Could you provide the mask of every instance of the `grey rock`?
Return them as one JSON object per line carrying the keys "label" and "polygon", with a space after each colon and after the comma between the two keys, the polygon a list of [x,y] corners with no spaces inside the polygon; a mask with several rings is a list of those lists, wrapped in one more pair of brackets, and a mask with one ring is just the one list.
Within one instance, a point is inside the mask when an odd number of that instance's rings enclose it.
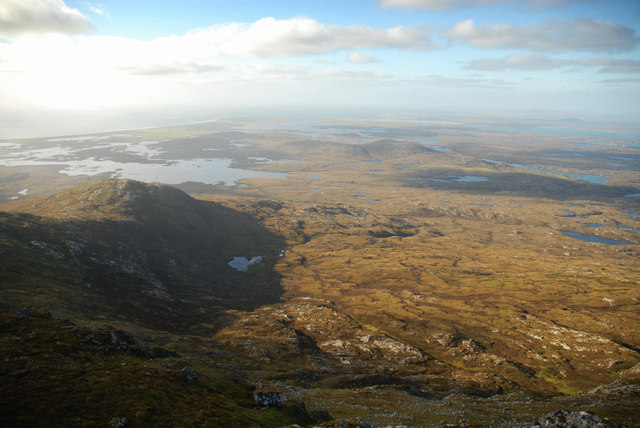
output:
{"label": "grey rock", "polygon": [[128,425],[128,419],[125,417],[115,417],[111,419],[109,423],[111,427],[118,428],[124,427]]}
{"label": "grey rock", "polygon": [[253,394],[254,401],[259,405],[263,407],[282,407],[284,403],[284,397],[282,393],[276,392],[265,392],[255,391]]}
{"label": "grey rock", "polygon": [[599,415],[586,411],[576,411],[558,410],[549,413],[541,417],[537,422],[532,425],[532,428],[619,428],[623,428],[625,426],[606,418],[602,419]]}
{"label": "grey rock", "polygon": [[113,331],[109,332],[110,338],[110,343],[122,351],[128,351],[131,345],[136,345],[136,342],[133,336],[127,334],[121,330]]}
{"label": "grey rock", "polygon": [[313,428],[345,428],[349,427],[360,428],[371,428],[371,425],[361,423],[352,421],[348,421],[343,419],[338,419],[333,421],[327,422],[321,425],[314,425]]}
{"label": "grey rock", "polygon": [[194,369],[188,366],[187,366],[182,369],[184,373],[185,377],[185,381],[190,384],[198,380],[198,375]]}

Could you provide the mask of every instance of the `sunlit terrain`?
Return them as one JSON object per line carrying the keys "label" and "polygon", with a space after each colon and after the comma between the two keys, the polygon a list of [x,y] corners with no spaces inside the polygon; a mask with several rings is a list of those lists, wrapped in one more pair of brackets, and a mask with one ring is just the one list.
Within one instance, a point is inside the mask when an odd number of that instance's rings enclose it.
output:
{"label": "sunlit terrain", "polygon": [[0,426],[215,427],[640,427],[640,4],[635,0],[392,0],[308,1],[220,0],[214,1],[0,0],[0,404]]}
{"label": "sunlit terrain", "polygon": [[[634,419],[640,341],[638,311],[640,223],[640,147],[633,127],[624,131],[544,122],[509,123],[427,119],[418,120],[335,121],[321,120],[217,120],[188,126],[49,138],[4,140],[0,156],[4,218],[3,244],[13,255],[4,254],[3,307],[65,314],[83,325],[118,323],[135,336],[144,334],[148,344],[174,343],[169,349],[179,355],[198,353],[204,364],[221,364],[263,389],[284,393],[290,403],[303,399],[311,414],[351,419],[362,423],[431,425],[443,420],[509,424],[530,422],[551,409],[588,409],[628,424]],[[216,221],[200,219],[195,203],[164,190],[147,189],[121,179],[170,184],[211,205]],[[63,275],[48,271],[59,262],[71,263]],[[212,382],[225,374],[209,373],[203,366],[195,368]],[[27,257],[34,276],[20,275]],[[180,366],[182,357],[169,357],[170,364]]]}

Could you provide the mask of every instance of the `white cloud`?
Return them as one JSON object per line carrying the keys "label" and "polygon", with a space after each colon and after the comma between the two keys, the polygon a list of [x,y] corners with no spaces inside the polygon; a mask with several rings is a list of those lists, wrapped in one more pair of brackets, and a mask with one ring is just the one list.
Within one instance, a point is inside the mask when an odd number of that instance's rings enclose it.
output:
{"label": "white cloud", "polygon": [[[221,62],[239,58],[251,58],[290,57],[298,55],[330,53],[345,49],[375,48],[382,47],[402,49],[423,49],[427,47],[426,33],[421,29],[404,27],[384,28],[352,26],[323,25],[314,20],[303,18],[280,20],[265,18],[250,24],[234,23],[192,31],[180,36],[161,37],[150,41],[141,41],[122,37],[88,36],[73,38],[48,35],[35,38],[23,38],[10,40],[6,43],[0,43],[0,71],[62,73],[68,70],[74,72],[114,71],[149,75],[160,74],[195,73],[220,70]],[[351,60],[369,61],[373,58],[357,53]]]}
{"label": "white cloud", "polygon": [[566,60],[552,58],[545,55],[537,54],[530,55],[520,54],[516,54],[501,58],[484,58],[470,61],[464,68],[473,70],[494,71],[519,70],[535,71],[555,69],[569,65],[575,65],[575,62]]}
{"label": "white cloud", "polygon": [[460,9],[491,5],[504,4],[508,4],[513,5],[514,3],[537,8],[548,8],[561,6],[566,4],[577,3],[585,3],[592,2],[595,0],[381,0],[380,4],[382,8],[393,7],[400,7],[410,9],[420,9],[440,11],[450,9]]}
{"label": "white cloud", "polygon": [[61,0],[1,0],[0,5],[0,37],[8,38],[28,34],[52,33],[71,34],[82,34],[87,32],[92,28],[89,19],[76,9],[70,8]]}
{"label": "white cloud", "polygon": [[359,71],[348,71],[337,69],[328,69],[317,73],[313,73],[313,76],[316,76],[330,80],[355,82],[357,81],[362,82],[375,81],[379,81],[383,79],[390,79],[392,76],[387,73]]}
{"label": "white cloud", "polygon": [[620,59],[615,59],[608,57],[602,57],[578,59],[573,59],[553,58],[546,55],[538,54],[515,54],[500,58],[484,58],[470,61],[464,68],[472,70],[497,71],[517,70],[536,71],[557,69],[566,67],[589,68],[599,68],[598,73],[640,73],[640,60]]}
{"label": "white cloud", "polygon": [[381,0],[380,4],[382,8],[395,7],[395,6],[400,7],[412,9],[443,10],[454,6],[460,1],[454,0]]}
{"label": "white cloud", "polygon": [[[387,60],[369,71],[352,71],[347,61],[363,63],[383,59],[389,50],[423,50],[431,48],[426,29],[407,26],[387,28],[358,25],[325,25],[308,18],[275,19],[265,18],[254,22],[225,24],[190,31],[185,34],[148,40],[92,35],[80,35],[72,31],[61,34],[51,34],[45,31],[25,37],[11,37],[0,42],[0,111],[23,112],[36,118],[35,111],[62,110],[105,116],[102,112],[157,111],[208,111],[212,105],[223,114],[233,108],[263,107],[268,111],[274,105],[295,106],[291,111],[298,111],[298,106],[376,106],[392,104],[400,108],[431,103],[436,107],[445,98],[462,105],[489,99],[483,95],[495,90],[507,94],[521,90],[509,82],[472,75],[467,71],[457,74],[439,70],[423,54],[408,58],[395,51],[394,58],[416,63],[404,68]],[[520,55],[490,63],[484,60],[468,63],[467,69],[545,69],[567,65],[604,70],[637,70],[637,61],[606,58],[591,58],[572,63],[568,60],[537,56]],[[523,27],[510,26],[507,32],[517,39]],[[470,38],[485,30],[470,23]],[[471,43],[474,39],[464,39],[465,33],[457,33],[458,39]],[[422,72],[435,74],[425,77],[414,77]],[[0,121],[7,122],[6,115],[0,114]],[[399,73],[399,77],[384,72]],[[47,0],[51,4],[65,4]]]}
{"label": "white cloud", "polygon": [[[331,53],[342,50],[371,49],[380,47],[402,49],[423,49],[427,47],[426,33],[421,29],[404,27],[386,28],[355,26],[324,25],[310,19],[296,18],[285,20],[266,18],[252,23],[234,23],[195,30],[179,36],[165,37],[144,41],[121,37],[87,35],[76,37],[57,34],[42,34],[36,37],[17,37],[0,44],[0,87],[6,88],[7,96],[29,105],[60,106],[70,108],[98,108],[102,106],[141,105],[158,99],[175,97],[168,88],[178,88],[197,95],[196,86],[206,84],[205,80],[242,85],[253,79],[257,82],[305,82],[315,77],[325,81],[364,79],[372,76],[313,71],[294,65],[273,65],[269,57],[288,58],[298,55]],[[373,58],[360,54],[351,58],[362,61]]]}
{"label": "white cloud", "polygon": [[125,65],[119,67],[119,70],[124,72],[136,75],[146,75],[150,76],[157,75],[169,75],[185,73],[204,73],[214,71],[225,71],[229,69],[225,64],[213,62],[202,62],[190,60],[186,61],[180,61],[175,61],[162,64],[158,63],[151,64]]}
{"label": "white cloud", "polygon": [[102,15],[106,13],[106,8],[104,5],[100,4],[95,4],[87,3],[85,2],[84,4],[87,9],[93,13],[97,15]]}
{"label": "white cloud", "polygon": [[619,24],[592,19],[579,18],[563,22],[552,21],[548,23],[525,26],[517,26],[500,24],[480,26],[476,26],[473,20],[462,21],[449,28],[446,33],[449,37],[477,47],[499,49],[521,49],[533,51],[552,52],[578,51],[599,52],[623,52],[632,50],[640,43],[640,38],[633,29]]}
{"label": "white cloud", "polygon": [[603,83],[613,85],[624,85],[630,83],[635,84],[639,84],[640,82],[640,78],[621,78],[619,79],[609,79],[601,81]]}
{"label": "white cloud", "polygon": [[283,20],[271,18],[263,18],[249,25],[236,23],[223,26],[217,26],[191,34],[191,36],[206,40],[218,49],[220,53],[232,56],[247,57],[283,57],[296,55],[325,53],[348,49],[388,47],[403,49],[425,49],[429,47],[426,32],[421,29],[400,26],[386,29],[373,27],[354,25],[347,26],[323,25],[312,19],[304,18],[294,18]]}
{"label": "white cloud", "polygon": [[429,75],[415,80],[417,83],[440,88],[445,87],[461,88],[462,87],[481,87],[485,88],[496,87],[508,87],[514,84],[512,82],[495,79],[489,79],[478,77],[455,77],[439,75],[433,74],[435,75]]}
{"label": "white cloud", "polygon": [[606,57],[596,58],[584,59],[580,61],[580,65],[587,67],[601,67],[598,72],[601,73],[640,73],[640,60],[620,59],[613,59]]}
{"label": "white cloud", "polygon": [[375,58],[370,55],[357,52],[353,52],[348,55],[348,60],[353,63],[374,63],[378,62],[376,58]]}

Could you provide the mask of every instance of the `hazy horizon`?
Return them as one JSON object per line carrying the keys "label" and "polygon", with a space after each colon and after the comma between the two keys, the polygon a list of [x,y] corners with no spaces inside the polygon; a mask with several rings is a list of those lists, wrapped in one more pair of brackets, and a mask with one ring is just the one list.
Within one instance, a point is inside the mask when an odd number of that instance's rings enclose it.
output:
{"label": "hazy horizon", "polygon": [[496,114],[534,117],[618,120],[632,122],[640,118],[640,5],[631,0],[600,1],[596,0],[362,0],[350,2],[263,2],[252,0],[205,2],[136,1],[0,0],[0,138],[34,137],[181,124],[229,116],[367,118],[423,114]]}

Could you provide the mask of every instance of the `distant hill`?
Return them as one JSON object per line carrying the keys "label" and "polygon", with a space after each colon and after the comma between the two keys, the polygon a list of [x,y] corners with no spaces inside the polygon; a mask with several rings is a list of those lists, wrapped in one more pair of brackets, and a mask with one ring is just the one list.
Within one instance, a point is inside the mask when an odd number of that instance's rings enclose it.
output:
{"label": "distant hill", "polygon": [[300,155],[347,156],[350,158],[365,158],[377,157],[387,159],[406,157],[430,151],[423,144],[414,142],[400,141],[389,139],[382,139],[377,141],[361,144],[352,144],[338,143],[327,141],[303,141],[288,143],[282,146],[282,150],[292,155]]}
{"label": "distant hill", "polygon": [[559,119],[558,122],[571,123],[583,123],[585,122],[581,119],[573,117],[566,117],[568,118]]}
{"label": "distant hill", "polygon": [[292,155],[312,155],[335,156],[342,156],[368,158],[369,155],[362,145],[339,143],[323,141],[297,141],[281,146],[281,150],[285,153]]}
{"label": "distant hill", "polygon": [[361,147],[367,151],[372,156],[386,158],[391,158],[408,157],[430,151],[426,148],[425,148],[423,144],[403,141],[397,141],[386,139],[384,139],[362,145]]}

